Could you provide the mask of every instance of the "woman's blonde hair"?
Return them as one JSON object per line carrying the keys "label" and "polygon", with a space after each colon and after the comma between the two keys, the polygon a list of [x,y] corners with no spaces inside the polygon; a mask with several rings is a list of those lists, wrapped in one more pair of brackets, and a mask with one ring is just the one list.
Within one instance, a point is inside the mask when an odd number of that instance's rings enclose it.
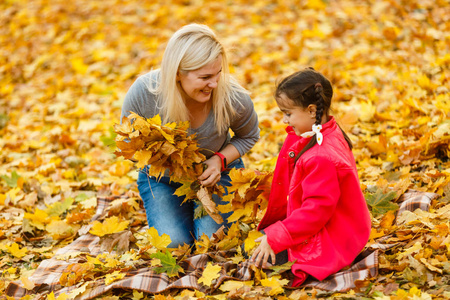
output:
{"label": "woman's blonde hair", "polygon": [[217,87],[212,91],[212,105],[217,126],[220,134],[224,133],[228,128],[232,117],[237,113],[233,103],[240,103],[237,92],[248,94],[248,92],[241,86],[237,82],[230,74],[226,54],[222,44],[218,41],[214,32],[207,25],[194,24],[190,24],[183,27],[173,34],[166,47],[162,60],[159,77],[159,84],[149,84],[150,91],[156,95],[158,103],[164,123],[176,121],[177,122],[189,120],[189,112],[184,102],[177,83],[177,73],[196,70],[212,62],[222,55],[222,71],[219,78]]}

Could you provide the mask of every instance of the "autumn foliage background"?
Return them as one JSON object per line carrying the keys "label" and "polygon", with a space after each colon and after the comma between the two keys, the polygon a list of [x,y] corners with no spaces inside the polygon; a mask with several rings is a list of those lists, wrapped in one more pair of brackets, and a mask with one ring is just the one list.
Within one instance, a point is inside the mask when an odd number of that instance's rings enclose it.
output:
{"label": "autumn foliage background", "polygon": [[[449,297],[450,249],[448,203],[450,199],[450,90],[450,3],[446,0],[381,0],[227,1],[177,0],[159,1],[87,1],[5,0],[0,3],[0,257],[1,276],[0,291],[4,291],[9,282],[28,277],[42,260],[53,256],[55,250],[71,242],[90,221],[96,207],[96,196],[130,194],[136,197],[117,216],[127,218],[128,226],[140,226],[145,223],[145,216],[135,213],[140,206],[135,181],[138,172],[132,162],[114,156],[114,124],[119,122],[121,104],[127,90],[138,75],[158,67],[168,38],[183,25],[194,22],[207,24],[214,29],[228,50],[232,74],[250,91],[260,120],[261,140],[244,158],[248,169],[272,172],[284,135],[284,124],[272,96],[277,80],[297,70],[310,66],[325,74],[334,84],[334,115],[352,139],[362,188],[367,196],[373,217],[373,230],[371,240],[392,234],[403,245],[380,255],[380,275],[361,284],[361,288],[336,296],[387,297],[392,299]],[[393,224],[396,201],[408,188],[440,195],[433,201],[429,213],[417,213],[402,228]],[[266,298],[265,290],[255,288],[255,295]],[[131,297],[129,292],[114,297]],[[316,292],[308,291],[310,296],[321,296]]]}

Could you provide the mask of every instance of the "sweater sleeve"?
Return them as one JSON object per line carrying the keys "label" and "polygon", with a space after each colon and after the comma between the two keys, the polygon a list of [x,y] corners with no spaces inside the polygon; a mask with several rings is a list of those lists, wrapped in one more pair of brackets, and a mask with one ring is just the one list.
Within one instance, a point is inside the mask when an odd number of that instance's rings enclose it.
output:
{"label": "sweater sleeve", "polygon": [[230,127],[234,134],[230,141],[230,143],[234,145],[239,152],[241,156],[250,150],[260,138],[260,132],[258,118],[252,101],[250,97],[243,93],[240,100],[242,105],[238,105],[237,115],[232,121]]}
{"label": "sweater sleeve", "polygon": [[157,114],[156,109],[156,96],[149,91],[148,86],[152,77],[152,73],[148,73],[139,77],[138,77],[136,81],[132,84],[125,96],[121,112],[121,116],[120,121],[122,122],[123,117],[128,116],[131,111],[143,117],[148,118],[154,117]]}
{"label": "sweater sleeve", "polygon": [[[286,219],[275,223],[265,229],[269,243],[273,250],[277,253],[286,249],[304,242],[317,233],[324,227],[331,218],[335,211],[336,206],[340,196],[340,190],[336,167],[328,158],[317,156],[312,159],[307,160],[301,165],[297,165],[296,168],[303,168],[298,172],[294,172],[294,179],[298,176],[300,180],[296,185],[291,187],[289,195],[292,199],[287,200],[292,203],[287,204],[293,209]],[[300,199],[295,199],[295,195],[299,195]],[[300,194],[298,189],[301,189]]]}

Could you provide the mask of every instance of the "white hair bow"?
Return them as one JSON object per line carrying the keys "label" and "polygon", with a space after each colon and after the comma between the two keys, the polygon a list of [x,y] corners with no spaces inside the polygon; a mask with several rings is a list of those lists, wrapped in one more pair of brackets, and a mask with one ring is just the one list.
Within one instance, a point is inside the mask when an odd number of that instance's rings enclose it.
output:
{"label": "white hair bow", "polygon": [[315,135],[316,135],[316,139],[318,144],[321,145],[323,141],[323,136],[321,132],[322,126],[321,124],[315,125],[317,124],[313,124],[312,127],[312,131],[309,131],[301,134],[302,137],[307,138],[311,137]]}

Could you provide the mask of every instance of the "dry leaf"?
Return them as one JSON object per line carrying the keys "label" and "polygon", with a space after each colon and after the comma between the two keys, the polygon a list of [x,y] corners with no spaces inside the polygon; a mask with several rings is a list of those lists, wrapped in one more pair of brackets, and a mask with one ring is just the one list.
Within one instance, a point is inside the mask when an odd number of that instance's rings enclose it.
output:
{"label": "dry leaf", "polygon": [[106,218],[103,222],[95,221],[94,221],[93,225],[90,231],[89,230],[90,233],[101,237],[108,234],[111,234],[119,232],[127,228],[129,224],[129,221],[119,221],[118,217],[116,216],[112,216],[114,217]]}
{"label": "dry leaf", "polygon": [[[242,1],[229,5],[222,1],[181,1],[154,3],[123,1],[69,2],[28,0],[24,1],[1,1],[0,9],[0,98],[4,100],[0,106],[0,235],[3,243],[0,247],[7,268],[0,285],[5,292],[12,281],[25,277],[24,267],[34,269],[44,260],[52,258],[56,250],[84,234],[94,225],[91,219],[96,214],[97,196],[121,196],[139,199],[135,184],[137,175],[136,165],[127,160],[139,157],[145,158],[137,165],[153,162],[152,174],[160,174],[170,163],[174,168],[173,178],[184,177],[185,167],[197,174],[202,171],[201,162],[188,155],[198,150],[190,141],[176,139],[190,130],[187,123],[162,124],[159,114],[148,120],[135,118],[133,125],[127,118],[119,125],[120,107],[127,90],[139,75],[160,67],[165,44],[172,33],[186,23],[198,20],[211,25],[226,48],[234,48],[228,57],[232,74],[249,91],[259,120],[260,141],[243,157],[247,170],[229,172],[237,178],[219,211],[233,214],[228,220],[237,223],[226,232],[209,239],[201,238],[192,249],[195,253],[239,248],[264,215],[270,190],[270,179],[250,170],[274,171],[279,150],[286,136],[282,115],[273,96],[275,84],[290,73],[311,66],[329,78],[333,86],[332,113],[353,142],[353,152],[362,189],[366,192],[375,185],[385,197],[390,190],[396,192],[396,198],[374,197],[373,226],[369,246],[379,240],[391,247],[379,255],[379,275],[359,283],[364,285],[370,280],[370,291],[351,290],[332,295],[309,288],[286,290],[276,298],[304,299],[316,297],[422,299],[450,296],[441,286],[450,270],[448,262],[450,179],[449,93],[450,51],[448,44],[448,3],[444,1],[376,1],[365,6],[357,1],[326,1],[320,0],[272,2],[268,5],[262,2]],[[67,258],[79,261],[78,269],[66,270],[61,278],[65,287],[84,280],[86,291],[74,289],[70,295],[59,294],[58,299],[67,299],[89,292],[88,287],[123,264],[135,269],[150,262],[149,255],[157,248],[149,246],[148,237],[137,241],[139,252],[128,251],[117,257],[96,257],[100,263],[90,269],[85,248]],[[173,295],[154,295],[159,299],[215,297],[235,299],[266,298],[272,289],[260,285],[264,275],[255,268],[254,283],[228,292],[214,290],[206,296],[194,291],[173,291]],[[397,204],[410,189],[432,193],[429,211],[404,212],[393,225],[390,204]],[[140,200],[110,207],[107,217],[114,215],[129,222],[127,229],[137,234],[146,220]],[[131,293],[115,290],[99,296],[105,299],[132,298]],[[195,176],[179,191],[187,200],[196,199],[196,192],[190,187]],[[171,252],[181,264],[191,251],[188,245]],[[117,143],[124,159],[111,156]],[[152,153],[136,153],[147,143]],[[55,293],[49,293],[47,299],[55,299]],[[106,233],[103,239],[116,234]],[[241,133],[229,131],[231,136]]]}
{"label": "dry leaf", "polygon": [[102,251],[112,252],[114,250],[118,253],[120,254],[125,252],[129,250],[129,246],[130,242],[135,240],[133,235],[131,231],[125,230],[127,231],[123,231],[111,234],[101,238],[100,241],[100,247]]}
{"label": "dry leaf", "polygon": [[213,265],[212,263],[208,262],[206,267],[202,273],[202,276],[198,279],[198,283],[201,283],[209,287],[211,287],[211,286],[215,280],[216,279],[220,277],[220,272],[222,269],[222,267],[218,265]]}
{"label": "dry leaf", "polygon": [[197,193],[198,198],[201,203],[202,203],[204,208],[208,214],[215,222],[219,224],[223,223],[223,219],[218,210],[217,211],[216,203],[213,201],[212,196],[208,190],[208,189],[202,186]]}

